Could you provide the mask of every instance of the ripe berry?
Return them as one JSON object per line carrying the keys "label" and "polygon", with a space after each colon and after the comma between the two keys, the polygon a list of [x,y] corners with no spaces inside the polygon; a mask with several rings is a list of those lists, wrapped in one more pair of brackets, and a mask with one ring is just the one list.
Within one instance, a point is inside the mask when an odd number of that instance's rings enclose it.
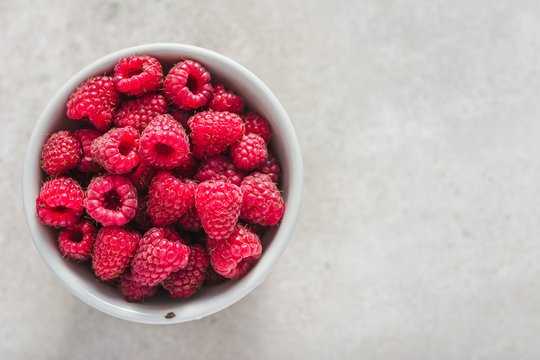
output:
{"label": "ripe berry", "polygon": [[213,85],[213,94],[208,104],[208,108],[215,111],[226,111],[238,114],[242,113],[244,109],[244,102],[242,98],[238,95],[226,90],[223,84],[217,83]]}
{"label": "ripe berry", "polygon": [[259,237],[249,229],[241,225],[237,225],[231,236],[223,240],[214,239],[209,236],[207,239],[207,247],[213,269],[219,274],[230,279],[236,279],[246,274],[249,270],[254,262],[261,256],[262,248]]}
{"label": "ripe berry", "polygon": [[191,296],[200,289],[204,282],[210,262],[206,249],[202,246],[197,244],[191,246],[187,265],[182,269],[169,275],[163,282],[163,287],[175,298],[187,298]]}
{"label": "ripe berry", "polygon": [[164,86],[164,94],[168,101],[173,103],[182,109],[189,110],[198,108],[205,105],[208,101],[212,94],[212,86],[210,83],[210,75],[200,63],[190,60],[186,60],[177,64],[170,70],[165,79]]}
{"label": "ripe berry", "polygon": [[192,206],[178,221],[178,223],[181,227],[183,229],[190,232],[198,232],[203,230],[202,223],[195,206]]}
{"label": "ripe berry", "polygon": [[134,171],[130,173],[126,176],[133,184],[136,188],[138,192],[145,192],[148,188],[151,181],[159,169],[147,164],[143,161],[142,160]]}
{"label": "ripe berry", "polygon": [[139,153],[145,162],[150,165],[159,168],[171,169],[175,167],[180,166],[183,162],[188,161],[190,149],[188,137],[180,124],[173,119],[171,115],[167,114],[157,116],[150,122],[141,135]]}
{"label": "ripe berry", "polygon": [[84,200],[84,206],[89,216],[90,216],[103,225],[108,226],[114,225],[121,226],[127,224],[135,215],[138,201],[137,196],[137,192],[131,181],[121,175],[105,174],[106,175],[94,177],[88,186]]}
{"label": "ripe berry", "polygon": [[275,184],[279,183],[281,176],[281,168],[278,159],[272,154],[269,151],[267,156],[262,163],[256,170],[256,172],[267,174]]}
{"label": "ripe berry", "polygon": [[208,236],[218,240],[228,238],[233,232],[238,219],[242,202],[242,194],[240,188],[234,184],[223,181],[208,180],[199,184],[195,192],[195,205],[203,227]]}
{"label": "ripe berry", "polygon": [[119,60],[114,69],[114,82],[118,90],[123,93],[134,96],[139,96],[149,92],[158,90],[161,86],[163,76],[162,67],[158,60],[152,56],[131,56],[125,57]]}
{"label": "ripe berry", "polygon": [[202,182],[208,180],[218,180],[227,181],[239,186],[240,186],[242,180],[245,175],[245,173],[237,169],[230,159],[230,158],[222,154],[209,157],[202,160],[194,176],[195,180]]}
{"label": "ripe berry", "polygon": [[72,119],[81,119],[86,116],[96,128],[101,131],[105,131],[109,129],[112,123],[115,112],[120,102],[120,95],[113,81],[113,77],[103,76],[97,76],[89,79],[77,88],[71,95],[67,103],[67,116]]}
{"label": "ripe berry", "polygon": [[118,287],[122,295],[127,302],[141,302],[155,295],[158,287],[156,286],[147,286],[141,285],[134,280],[132,275],[130,271],[126,271],[122,276],[118,282]]}
{"label": "ripe berry", "polygon": [[272,136],[271,132],[270,127],[267,120],[259,114],[254,112],[249,112],[249,113],[242,115],[242,117],[245,127],[245,133],[248,134],[253,133],[261,136],[264,140],[268,144]]}
{"label": "ripe berry", "polygon": [[276,185],[268,175],[260,173],[254,173],[244,178],[240,187],[242,191],[243,197],[240,218],[255,223],[267,226],[274,226],[278,224],[282,217],[285,209],[285,204],[280,192]]}
{"label": "ripe berry", "polygon": [[83,154],[78,166],[78,171],[85,172],[94,173],[99,171],[101,167],[98,163],[96,163],[92,157],[91,152],[91,146],[93,141],[101,135],[101,133],[95,130],[87,129],[78,129],[73,132],[73,136],[78,139],[82,146],[82,150]]}
{"label": "ripe berry", "polygon": [[163,114],[167,112],[167,104],[165,99],[162,95],[155,93],[150,93],[138,98],[127,101],[120,107],[116,113],[114,120],[115,126],[120,127],[131,126],[138,130],[141,133],[155,116]]}
{"label": "ripe berry", "polygon": [[95,242],[92,254],[92,265],[95,275],[104,282],[116,278],[122,274],[129,264],[131,259],[134,255],[141,237],[139,233],[126,230],[117,226],[105,226],[100,229]]}
{"label": "ripe berry", "polygon": [[49,175],[60,175],[78,166],[82,156],[82,149],[81,144],[77,138],[72,135],[70,131],[59,131],[59,132],[52,134],[46,141],[42,148],[41,157],[41,165],[44,171]]}
{"label": "ripe berry", "polygon": [[249,134],[243,136],[241,140],[235,143],[230,146],[230,156],[234,164],[239,170],[250,171],[255,169],[261,165],[265,159],[268,153],[266,145],[263,138],[256,134]]}
{"label": "ripe berry", "polygon": [[244,131],[244,126],[241,118],[235,114],[227,112],[204,111],[196,114],[188,120],[188,125],[191,130],[190,137],[193,144],[193,152],[195,156],[200,159],[205,157],[219,154],[225,151],[232,144],[241,139]]}
{"label": "ripe berry", "polygon": [[93,245],[95,241],[97,232],[95,226],[89,221],[85,220],[81,220],[73,225],[63,228],[60,232],[58,238],[58,245],[60,250],[63,255],[72,259],[83,261],[90,260]]}
{"label": "ripe berry", "polygon": [[124,174],[129,172],[137,166],[140,160],[138,152],[139,144],[139,134],[135,128],[129,126],[121,128],[113,128],[93,141],[91,147],[91,155],[93,159],[109,172],[115,174]]}
{"label": "ripe berry", "polygon": [[50,226],[64,227],[74,225],[79,219],[83,212],[83,198],[84,194],[82,188],[76,181],[71,178],[65,177],[53,178],[45,182],[41,188],[36,201],[36,208],[38,219],[44,224]]}

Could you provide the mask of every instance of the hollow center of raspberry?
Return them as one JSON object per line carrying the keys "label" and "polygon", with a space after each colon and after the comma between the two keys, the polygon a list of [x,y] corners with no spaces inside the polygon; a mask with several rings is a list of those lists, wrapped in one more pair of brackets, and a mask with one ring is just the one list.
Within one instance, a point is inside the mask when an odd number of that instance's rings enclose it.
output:
{"label": "hollow center of raspberry", "polygon": [[127,156],[133,149],[134,148],[133,143],[129,142],[125,141],[127,142],[121,142],[119,146],[119,153],[123,156]]}
{"label": "hollow center of raspberry", "polygon": [[122,203],[120,195],[114,190],[112,190],[104,194],[103,201],[103,207],[106,209],[116,211],[120,210],[122,206]]}
{"label": "hollow center of raspberry", "polygon": [[188,77],[186,81],[186,86],[191,93],[196,93],[198,89],[198,83],[197,79],[193,76],[192,75],[188,75]]}
{"label": "hollow center of raspberry", "polygon": [[141,67],[133,67],[127,70],[126,75],[127,79],[128,78],[139,75],[140,74],[144,72],[143,67],[142,69],[142,65]]}
{"label": "hollow center of raspberry", "polygon": [[80,230],[74,230],[70,235],[69,237],[72,242],[78,243],[82,242],[84,235],[82,231]]}
{"label": "hollow center of raspberry", "polygon": [[170,146],[166,144],[160,143],[158,143],[153,146],[153,148],[154,152],[163,157],[167,157],[172,154],[174,150],[173,147]]}

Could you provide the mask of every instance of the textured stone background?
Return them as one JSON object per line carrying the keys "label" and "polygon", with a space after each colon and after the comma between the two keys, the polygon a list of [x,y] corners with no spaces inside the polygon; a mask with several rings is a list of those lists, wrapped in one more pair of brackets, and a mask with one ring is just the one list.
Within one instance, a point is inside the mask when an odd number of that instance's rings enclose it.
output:
{"label": "textured stone background", "polygon": [[[540,355],[540,159],[540,3],[535,1],[346,1],[1,1],[0,6],[2,57],[0,69],[0,200],[0,351],[3,359],[124,359],[183,358],[190,359],[230,358],[245,359],[538,359]],[[59,87],[77,71],[99,57],[122,48],[149,42],[178,42],[202,46],[223,53],[249,68],[268,84],[289,112],[301,144],[305,165],[304,204],[295,235],[274,271],[261,286],[235,305],[203,320],[172,326],[154,326],[134,324],[102,314],[78,300],[54,277],[35,249],[25,225],[20,190],[22,164],[28,139],[41,111]]]}

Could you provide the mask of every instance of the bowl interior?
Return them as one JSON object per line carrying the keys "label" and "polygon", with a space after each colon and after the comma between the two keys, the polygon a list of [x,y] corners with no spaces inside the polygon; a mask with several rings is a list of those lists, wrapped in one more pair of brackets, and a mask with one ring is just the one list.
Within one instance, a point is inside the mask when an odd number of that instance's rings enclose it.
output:
{"label": "bowl interior", "polygon": [[[47,264],[70,291],[86,303],[108,314],[128,320],[145,323],[175,323],[198,319],[216,312],[236,302],[251,291],[264,280],[284,250],[293,232],[300,207],[303,171],[299,145],[292,125],[284,109],[269,89],[253,74],[232,60],[214,52],[193,46],[177,44],[149,44],[122,50],[106,56],[87,66],[67,82],[56,94],[46,107],[38,121],[30,140],[25,160],[23,174],[23,200],[26,218],[34,243]],[[88,267],[63,258],[57,247],[56,231],[40,223],[35,214],[35,201],[44,177],[39,165],[42,145],[50,134],[63,129],[75,129],[82,125],[79,121],[68,119],[65,113],[65,105],[70,95],[83,81],[92,76],[110,73],[119,58],[134,54],[155,56],[163,65],[165,73],[177,62],[183,59],[192,59],[200,62],[211,73],[213,81],[219,81],[243,96],[248,108],[261,114],[269,121],[273,132],[272,149],[281,161],[283,178],[281,186],[286,204],[286,210],[279,226],[266,232],[262,240],[264,249],[261,257],[249,273],[241,279],[206,288],[201,292],[186,300],[177,300],[167,296],[158,296],[141,304],[127,303],[116,289],[98,281]]]}

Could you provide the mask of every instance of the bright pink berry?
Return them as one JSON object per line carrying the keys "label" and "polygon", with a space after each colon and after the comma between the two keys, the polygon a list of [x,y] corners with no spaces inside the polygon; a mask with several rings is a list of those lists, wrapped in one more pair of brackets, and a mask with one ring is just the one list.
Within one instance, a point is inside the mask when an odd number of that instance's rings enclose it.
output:
{"label": "bright pink berry", "polygon": [[243,136],[241,140],[235,143],[230,146],[230,156],[234,164],[239,170],[250,171],[255,169],[261,165],[267,156],[268,153],[266,144],[263,138],[256,134],[249,134]]}
{"label": "bright pink berry", "polygon": [[187,231],[194,232],[198,232],[203,230],[202,223],[195,206],[194,206],[185,213],[178,221],[178,223],[181,227],[183,229]]}
{"label": "bright pink berry", "polygon": [[282,217],[285,209],[285,204],[280,192],[276,185],[268,175],[260,173],[254,173],[245,177],[242,182],[241,187],[243,198],[240,217],[251,222],[267,226],[274,226],[278,224]]}
{"label": "bright pink berry", "polygon": [[167,114],[157,116],[150,122],[141,135],[139,153],[145,162],[150,165],[159,168],[171,169],[179,166],[184,162],[189,160],[189,153],[190,151],[189,140],[184,130],[180,124],[174,120],[172,116]]}
{"label": "bright pink berry", "polygon": [[195,158],[192,152],[190,152],[186,161],[185,161],[179,166],[172,169],[171,170],[171,171],[174,175],[178,177],[189,178],[193,178],[194,174],[197,169],[199,164],[199,160]]}
{"label": "bright pink berry", "polygon": [[84,200],[84,206],[89,216],[105,226],[115,225],[120,226],[127,224],[135,215],[138,202],[136,189],[128,178],[120,175],[107,174],[94,177],[87,188]]}
{"label": "bright pink berry", "polygon": [[126,230],[117,226],[104,226],[99,231],[94,246],[92,254],[92,265],[95,275],[104,282],[118,277],[125,271],[137,249],[141,237],[139,233]]}
{"label": "bright pink berry", "polygon": [[143,161],[140,162],[136,169],[132,172],[127,175],[127,177],[133,184],[136,188],[138,192],[143,192],[148,189],[151,181],[159,169],[147,164]]}
{"label": "bright pink berry", "polygon": [[242,98],[238,95],[230,91],[227,91],[224,86],[220,83],[213,84],[213,94],[208,104],[208,108],[215,111],[226,111],[238,114],[242,113],[244,109],[244,102]]}
{"label": "bright pink berry", "polygon": [[229,238],[222,240],[217,240],[210,237],[207,238],[207,248],[213,268],[218,274],[230,279],[236,279],[246,274],[249,270],[254,262],[261,256],[262,248],[259,237],[249,229],[241,225],[237,225],[233,233]]}
{"label": "bright pink berry", "polygon": [[188,121],[190,117],[194,115],[194,111],[192,110],[187,110],[176,108],[178,107],[171,106],[171,108],[169,112],[173,117],[175,120],[179,122],[186,131],[186,133],[190,130],[188,126]]}
{"label": "bright pink berry", "polygon": [[134,280],[132,275],[130,271],[125,271],[121,278],[119,279],[118,283],[118,287],[122,295],[126,301],[132,303],[141,302],[155,295],[158,288],[157,286],[147,286],[141,285]]}
{"label": "bright pink berry", "polygon": [[120,103],[120,95],[113,81],[113,78],[108,76],[97,76],[89,79],[77,88],[71,95],[67,103],[67,116],[72,119],[80,119],[87,117],[92,124],[100,131],[105,131],[109,129],[112,123],[116,109]]}
{"label": "bright pink berry", "polygon": [[160,63],[156,58],[149,56],[138,56],[135,55],[121,58],[114,68],[114,82],[118,90],[123,93],[134,96],[139,96],[149,92],[158,90],[161,86],[163,75],[162,67]]}
{"label": "bright pink berry", "polygon": [[41,157],[41,165],[44,171],[49,175],[59,175],[77,167],[82,157],[82,148],[79,140],[68,131],[60,131],[51,135],[46,141],[42,148]]}
{"label": "bright pink berry", "polygon": [[233,232],[239,217],[240,209],[242,202],[242,194],[239,187],[229,182],[210,180],[199,184],[195,192],[195,205],[203,227],[208,236],[218,240],[225,239],[229,237]]}
{"label": "bright pink berry", "polygon": [[190,137],[193,144],[193,152],[195,156],[200,159],[205,157],[219,154],[225,151],[232,144],[241,139],[244,131],[244,126],[241,118],[236,114],[227,112],[205,111],[196,114],[188,120],[188,125],[191,130]]}
{"label": "bright pink berry", "polygon": [[275,183],[279,183],[281,176],[281,168],[278,159],[272,154],[269,151],[267,156],[262,163],[256,170],[256,172],[267,174],[271,179]]}
{"label": "bright pink berry", "polygon": [[168,277],[172,273],[178,271],[186,266],[189,258],[190,248],[186,245],[180,242],[169,239],[166,232],[161,228],[156,227],[149,230],[145,233],[138,249],[131,263],[133,279],[142,285],[149,286],[156,286]]}
{"label": "bright pink berry", "polygon": [[248,134],[252,133],[260,135],[264,140],[267,144],[271,139],[272,135],[268,121],[263,117],[259,114],[254,112],[250,112],[243,115],[242,114],[242,118],[244,122],[245,128],[245,133]]}
{"label": "bright pink berry", "polygon": [[115,126],[120,127],[131,126],[138,130],[137,131],[142,132],[154,117],[166,113],[168,107],[165,98],[161,95],[157,93],[150,93],[141,97],[130,100],[123,103],[116,113],[114,120]]}
{"label": "bright pink berry", "polygon": [[92,248],[95,241],[97,232],[95,226],[89,221],[85,220],[81,220],[73,225],[63,228],[60,232],[58,238],[58,245],[60,250],[63,255],[69,258],[82,261],[85,261],[90,259],[92,252]]}
{"label": "bright pink berry", "polygon": [[170,171],[164,170],[160,170],[156,175],[151,182],[148,193],[147,212],[155,226],[161,226],[170,224],[176,221],[186,213],[194,204],[194,193],[197,186],[194,181],[186,179],[184,181],[175,177]]}
{"label": "bright pink berry", "polygon": [[187,265],[182,269],[169,275],[163,282],[163,286],[172,296],[172,297],[181,299],[190,297],[200,289],[204,282],[210,262],[207,252],[203,246],[197,244],[191,246]]}
{"label": "bright pink berry", "polygon": [[190,60],[186,60],[177,64],[170,70],[165,79],[164,86],[164,94],[168,101],[173,103],[182,109],[189,110],[198,108],[205,105],[208,101],[212,94],[212,86],[210,83],[210,75],[200,63]]}
{"label": "bright pink berry", "polygon": [[202,182],[208,180],[218,180],[227,181],[239,186],[240,186],[242,180],[245,175],[245,173],[237,169],[230,159],[230,158],[222,154],[208,157],[202,160],[194,176],[195,180]]}
{"label": "bright pink berry", "polygon": [[101,135],[101,133],[95,130],[89,129],[78,129],[73,132],[73,136],[78,139],[82,146],[83,155],[77,167],[79,171],[84,172],[94,173],[99,171],[101,167],[98,163],[96,163],[92,157],[91,152],[91,146],[93,141]]}
{"label": "bright pink berry", "polygon": [[135,128],[129,126],[120,128],[113,128],[93,141],[91,147],[91,158],[101,165],[107,171],[114,174],[125,174],[129,172],[138,165],[140,160],[138,151],[139,145],[139,134]]}
{"label": "bright pink berry", "polygon": [[65,177],[53,178],[45,182],[41,188],[36,201],[36,209],[38,218],[40,222],[48,226],[63,227],[70,226],[76,223],[83,213],[83,200],[84,194],[82,188],[76,181],[71,178]]}

